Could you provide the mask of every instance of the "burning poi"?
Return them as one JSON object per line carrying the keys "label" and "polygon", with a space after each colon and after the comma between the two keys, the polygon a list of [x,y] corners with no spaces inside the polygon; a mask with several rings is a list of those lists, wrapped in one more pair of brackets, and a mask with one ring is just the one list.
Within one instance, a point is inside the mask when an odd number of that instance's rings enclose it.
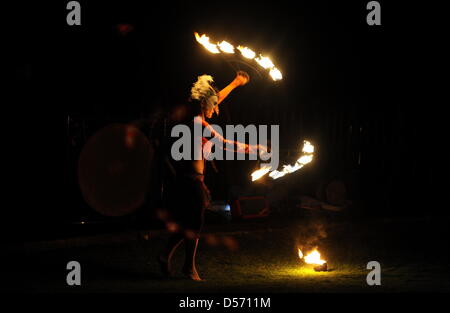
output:
{"label": "burning poi", "polygon": [[304,145],[302,149],[303,154],[297,160],[294,165],[284,165],[282,171],[275,170],[271,171],[272,169],[270,165],[266,165],[259,169],[255,171],[251,174],[252,178],[252,181],[256,181],[265,175],[270,172],[269,176],[273,178],[273,179],[277,179],[286,175],[294,172],[300,169],[305,165],[309,163],[313,160],[314,152],[314,146],[310,142],[305,140]]}
{"label": "burning poi", "polygon": [[[248,60],[255,60],[263,69],[268,70],[270,75],[274,81],[282,80],[282,74],[279,69],[275,67],[275,66],[269,57],[260,55],[257,58],[255,52],[251,49],[247,47],[239,45],[237,48],[243,57]],[[225,41],[219,42],[217,44],[211,43],[209,37],[204,34],[200,36],[196,31],[194,34],[197,41],[199,43],[206,49],[210,52],[214,54],[219,54],[222,52],[226,54],[235,54],[235,47],[231,44]]]}

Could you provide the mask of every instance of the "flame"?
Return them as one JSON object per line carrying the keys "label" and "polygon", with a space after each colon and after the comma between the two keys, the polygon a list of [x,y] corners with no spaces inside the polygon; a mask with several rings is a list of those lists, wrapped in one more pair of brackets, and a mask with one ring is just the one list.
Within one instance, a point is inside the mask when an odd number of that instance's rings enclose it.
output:
{"label": "flame", "polygon": [[[255,58],[256,54],[254,51],[247,47],[241,46],[239,45],[237,48],[245,58],[250,59],[254,59],[259,65],[265,69],[269,69],[269,74],[275,82],[282,79],[282,73],[278,70],[270,59],[270,58],[259,55],[259,57]],[[219,42],[221,43],[214,44],[209,41],[209,37],[204,34],[200,36],[197,32],[194,32],[195,37],[198,43],[199,43],[205,48],[212,53],[217,54],[223,52],[229,54],[235,54],[234,46],[229,43],[225,41]]]}
{"label": "flame", "polygon": [[298,250],[299,258],[302,259],[304,259],[305,263],[309,264],[322,265],[325,263],[326,263],[326,261],[321,259],[321,256],[319,252],[315,249],[304,257],[302,252],[299,248]]}
{"label": "flame", "polygon": [[284,172],[281,172],[276,170],[274,171],[273,171],[268,175],[274,179],[277,179],[284,176],[284,175],[288,173],[283,171]]}
{"label": "flame", "polygon": [[327,262],[326,261],[321,259],[321,257],[320,253],[316,250],[314,250],[304,257],[305,262],[309,264],[313,264],[322,265]]}
{"label": "flame", "polygon": [[284,175],[292,173],[302,168],[304,165],[296,162],[294,165],[295,166],[289,165],[285,165],[284,164],[283,169],[281,172],[276,170],[270,173],[269,176],[273,178],[273,179],[277,179],[284,176]]}
{"label": "flame", "polygon": [[209,42],[209,37],[208,37],[204,34],[200,37],[196,31],[195,33],[195,37],[198,42],[202,45],[209,51],[216,54],[220,52],[217,47],[217,46]]}
{"label": "flame", "polygon": [[221,41],[223,42],[217,44],[217,45],[220,49],[222,51],[226,53],[234,53],[234,46],[229,43],[225,41]]}
{"label": "flame", "polygon": [[[309,163],[313,160],[314,146],[310,142],[305,140],[304,145],[302,149],[303,155],[296,161],[294,165],[284,165],[282,171],[275,170],[270,172],[269,176],[273,178],[273,179],[277,179],[286,175],[294,172],[300,169],[305,165]],[[260,178],[266,174],[271,170],[265,167],[252,173],[252,182]]]}
{"label": "flame", "polygon": [[304,141],[304,145],[302,151],[305,153],[314,153],[314,146],[308,141]]}
{"label": "flame", "polygon": [[289,173],[295,172],[296,171],[303,167],[303,164],[296,163],[294,166],[288,165],[284,165],[283,170]]}
{"label": "flame", "polygon": [[274,65],[270,59],[270,58],[260,55],[260,57],[259,58],[255,58],[255,61],[259,64],[265,69],[273,68],[274,66]]}
{"label": "flame", "polygon": [[260,169],[255,171],[251,174],[252,178],[252,182],[253,181],[257,180],[266,174],[271,170],[271,166],[267,166],[267,165]]}
{"label": "flame", "polygon": [[237,48],[245,58],[252,59],[256,56],[256,53],[247,47],[238,46]]}
{"label": "flame", "polygon": [[303,165],[307,164],[311,162],[313,158],[313,155],[304,155],[302,156],[298,159],[296,164],[298,164],[298,163],[302,165]]}
{"label": "flame", "polygon": [[269,73],[273,80],[275,81],[280,80],[282,79],[282,75],[280,71],[276,68],[275,67],[271,69]]}

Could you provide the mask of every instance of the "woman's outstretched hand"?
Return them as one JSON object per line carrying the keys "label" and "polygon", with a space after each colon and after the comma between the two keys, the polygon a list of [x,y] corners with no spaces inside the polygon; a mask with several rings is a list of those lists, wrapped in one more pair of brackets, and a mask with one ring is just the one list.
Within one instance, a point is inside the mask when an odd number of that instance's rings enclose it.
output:
{"label": "woman's outstretched hand", "polygon": [[267,146],[259,144],[258,147],[259,151],[259,155],[262,156],[267,157],[267,156],[271,157],[271,150],[269,146]]}
{"label": "woman's outstretched hand", "polygon": [[238,71],[234,80],[237,86],[242,86],[246,84],[250,81],[250,77],[249,77],[248,73],[247,73],[243,71]]}

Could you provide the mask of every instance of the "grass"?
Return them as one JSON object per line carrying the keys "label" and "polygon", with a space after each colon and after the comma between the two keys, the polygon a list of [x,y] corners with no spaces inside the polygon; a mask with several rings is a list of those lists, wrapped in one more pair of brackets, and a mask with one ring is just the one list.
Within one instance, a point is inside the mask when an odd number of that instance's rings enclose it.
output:
{"label": "grass", "polygon": [[[203,282],[192,282],[182,278],[180,274],[169,280],[162,279],[154,259],[165,241],[166,235],[145,240],[80,248],[71,248],[21,255],[26,261],[17,259],[12,269],[26,275],[25,284],[18,289],[33,292],[148,292],[156,293],[173,292],[267,292],[271,293],[324,292],[396,292],[419,291],[450,291],[449,283],[443,278],[449,271],[445,259],[424,253],[424,249],[418,249],[426,244],[432,252],[443,244],[437,240],[432,244],[431,239],[443,234],[437,232],[446,228],[432,228],[434,232],[426,232],[427,236],[414,232],[404,233],[405,229],[413,229],[411,224],[385,223],[366,224],[345,222],[332,224],[328,221],[321,230],[325,235],[317,237],[317,228],[310,223],[294,221],[287,227],[257,231],[214,234],[204,234],[199,249],[197,260],[199,272],[207,280]],[[328,263],[329,272],[317,272],[297,258],[297,245],[308,240],[315,243]],[[78,260],[82,267],[82,286],[75,289],[65,285],[66,265],[69,260]],[[370,287],[366,284],[367,261],[378,260],[382,268],[382,286]],[[174,255],[174,268],[180,269],[183,261],[183,246]],[[32,260],[34,267],[25,266]]]}

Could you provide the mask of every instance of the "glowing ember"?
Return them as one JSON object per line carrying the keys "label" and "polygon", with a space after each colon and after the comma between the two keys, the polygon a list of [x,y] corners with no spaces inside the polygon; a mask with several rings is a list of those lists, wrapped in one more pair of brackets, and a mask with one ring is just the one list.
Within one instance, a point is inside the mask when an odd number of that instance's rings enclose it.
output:
{"label": "glowing ember", "polygon": [[264,167],[258,170],[257,170],[251,174],[252,178],[252,182],[253,181],[257,180],[266,174],[271,170],[271,166],[264,166]]}
{"label": "glowing ember", "polygon": [[234,47],[232,45],[225,41],[221,41],[223,42],[217,44],[217,45],[220,49],[222,51],[226,53],[234,53]]}
{"label": "glowing ember", "polygon": [[209,37],[208,37],[204,34],[200,37],[196,31],[195,33],[195,37],[198,42],[202,45],[209,51],[216,54],[220,52],[217,47],[217,46],[209,42]]}
{"label": "glowing ember", "polygon": [[303,254],[301,250],[299,248],[298,250],[298,254],[300,259],[304,258],[303,257]]}
{"label": "glowing ember", "polygon": [[259,64],[265,69],[273,68],[274,66],[274,65],[270,59],[271,58],[265,57],[264,58],[261,54],[259,58],[255,58],[255,61]]}
{"label": "glowing ember", "polygon": [[255,57],[256,53],[250,49],[246,47],[238,46],[237,48],[245,58],[252,59]]}
{"label": "glowing ember", "polygon": [[276,68],[272,68],[269,73],[273,80],[275,81],[280,80],[282,79],[282,75],[280,71]]}

